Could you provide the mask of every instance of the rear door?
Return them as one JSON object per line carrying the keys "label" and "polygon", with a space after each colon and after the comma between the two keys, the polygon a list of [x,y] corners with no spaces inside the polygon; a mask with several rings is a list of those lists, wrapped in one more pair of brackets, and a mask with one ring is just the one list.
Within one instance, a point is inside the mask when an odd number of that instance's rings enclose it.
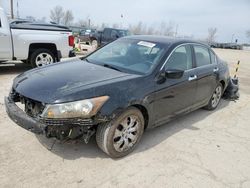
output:
{"label": "rear door", "polygon": [[210,49],[205,46],[201,45],[193,45],[194,52],[195,58],[196,69],[197,81],[197,88],[196,99],[195,103],[199,106],[199,105],[206,104],[209,100],[213,93],[217,83],[218,71],[219,71],[218,67],[216,63],[211,63],[215,61],[211,61]]}
{"label": "rear door", "polygon": [[190,109],[194,103],[197,86],[195,71],[193,62],[192,50],[191,46],[187,44],[188,45],[183,45],[175,49],[167,61],[164,67],[165,70],[169,70],[174,69],[181,70],[185,71],[182,77],[177,79],[173,79],[167,78],[165,82],[160,84],[156,83],[156,88],[154,105],[155,117],[156,126],[161,124],[167,121],[171,118]]}
{"label": "rear door", "polygon": [[12,47],[11,40],[10,29],[7,20],[2,17],[0,17],[0,59],[3,60],[7,60],[12,59]]}

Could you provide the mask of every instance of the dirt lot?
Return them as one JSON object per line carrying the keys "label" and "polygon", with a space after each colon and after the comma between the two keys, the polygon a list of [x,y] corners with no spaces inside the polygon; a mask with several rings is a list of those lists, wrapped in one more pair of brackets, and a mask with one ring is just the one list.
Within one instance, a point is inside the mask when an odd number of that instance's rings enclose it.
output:
{"label": "dirt lot", "polygon": [[87,146],[83,143],[68,143],[64,144],[57,142],[53,145],[54,141],[33,134],[18,127],[7,117],[4,106],[3,97],[7,95],[13,78],[20,73],[29,69],[21,64],[14,66],[0,66],[0,183],[1,187],[100,187],[210,187],[239,187],[250,188],[250,182],[250,60],[250,51],[222,50],[216,50],[218,55],[229,62],[232,71],[236,62],[239,58],[241,62],[239,74],[241,86],[241,99],[236,102],[222,101],[217,111],[210,112],[203,110],[198,110],[161,127],[146,132],[140,144],[132,154],[122,159],[116,160],[110,159],[98,149],[93,138]]}

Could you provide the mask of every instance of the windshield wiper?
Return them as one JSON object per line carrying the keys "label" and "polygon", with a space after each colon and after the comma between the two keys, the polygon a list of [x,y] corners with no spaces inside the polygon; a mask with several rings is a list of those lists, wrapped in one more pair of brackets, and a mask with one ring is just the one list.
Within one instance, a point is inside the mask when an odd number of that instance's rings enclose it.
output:
{"label": "windshield wiper", "polygon": [[85,58],[83,60],[87,61],[89,63],[91,62],[87,59],[89,58]]}
{"label": "windshield wiper", "polygon": [[103,64],[103,66],[117,71],[122,72],[121,70],[111,65],[107,64]]}

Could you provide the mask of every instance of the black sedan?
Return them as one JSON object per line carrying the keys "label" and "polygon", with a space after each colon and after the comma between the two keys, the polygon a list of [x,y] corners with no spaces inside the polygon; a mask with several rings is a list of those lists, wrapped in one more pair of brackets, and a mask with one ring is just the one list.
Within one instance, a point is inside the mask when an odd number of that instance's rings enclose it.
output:
{"label": "black sedan", "polygon": [[[87,143],[91,136],[95,134],[98,146],[106,153],[113,158],[125,156],[133,150],[140,140],[145,129],[152,128],[163,124],[178,116],[195,110],[202,107],[209,110],[213,110],[217,107],[230,79],[227,64],[218,58],[216,54],[207,46],[199,42],[151,36],[132,36],[119,39],[107,45],[79,61],[61,63],[31,70],[24,73],[15,78],[12,89],[9,96],[5,98],[6,111],[12,120],[22,127],[37,134],[42,134],[62,140],[67,139],[82,139]],[[16,103],[23,103],[23,109],[19,108]]]}

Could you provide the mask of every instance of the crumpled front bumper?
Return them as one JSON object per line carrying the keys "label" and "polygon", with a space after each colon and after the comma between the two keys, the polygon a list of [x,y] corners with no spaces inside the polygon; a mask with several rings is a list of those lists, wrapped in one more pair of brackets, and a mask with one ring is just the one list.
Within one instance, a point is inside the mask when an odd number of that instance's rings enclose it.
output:
{"label": "crumpled front bumper", "polygon": [[6,111],[9,117],[17,124],[21,127],[36,134],[43,134],[45,130],[46,126],[46,125],[41,123],[37,120],[33,118],[28,116],[25,112],[16,105],[13,100],[8,97],[5,97],[5,103]]}
{"label": "crumpled front bumper", "polygon": [[88,142],[90,138],[95,132],[95,126],[98,123],[91,119],[40,119],[32,117],[28,115],[21,109],[16,105],[13,99],[9,96],[10,97],[5,97],[5,103],[6,111],[9,117],[18,125],[23,128],[36,134],[43,134],[47,137],[49,138],[53,137],[59,139],[59,140],[70,139],[75,139],[81,137],[82,137],[86,144]]}

